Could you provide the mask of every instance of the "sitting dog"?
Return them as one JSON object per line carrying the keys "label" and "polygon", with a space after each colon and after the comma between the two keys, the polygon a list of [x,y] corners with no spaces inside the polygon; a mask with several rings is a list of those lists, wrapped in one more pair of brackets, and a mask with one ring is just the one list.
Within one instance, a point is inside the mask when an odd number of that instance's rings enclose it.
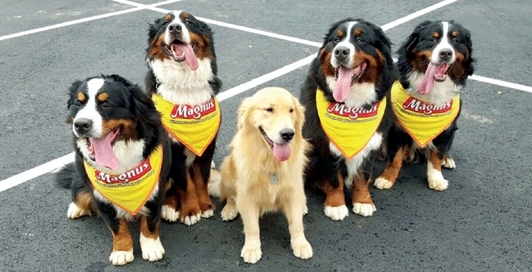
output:
{"label": "sitting dog", "polygon": [[439,191],[445,190],[448,186],[448,182],[441,173],[441,166],[452,169],[456,167],[455,161],[448,155],[454,138],[462,103],[459,95],[465,84],[467,79],[474,71],[472,54],[473,50],[470,32],[461,25],[452,21],[425,21],[417,26],[397,51],[399,71],[401,75],[401,81],[395,83],[392,89],[390,97],[395,119],[389,131],[386,149],[388,160],[387,166],[381,175],[376,179],[374,186],[380,189],[390,189],[396,181],[405,158],[410,159],[413,154],[421,154],[428,159],[427,166],[427,178],[429,188]]}
{"label": "sitting dog", "polygon": [[304,121],[304,109],[297,100],[287,90],[280,88],[266,88],[259,91],[251,97],[244,99],[238,110],[238,120],[237,131],[230,144],[232,150],[231,154],[224,159],[221,168],[221,185],[219,180],[215,181],[209,186],[219,193],[221,201],[227,201],[221,213],[222,219],[226,221],[233,220],[239,213],[242,218],[244,227],[245,241],[241,254],[245,262],[256,263],[262,256],[259,228],[259,219],[262,214],[272,211],[282,211],[288,219],[291,238],[291,245],[295,256],[304,259],[310,258],[313,254],[311,246],[305,237],[303,229],[303,215],[307,212],[303,180],[303,170],[307,160],[306,156],[307,144],[302,135],[302,128]]}
{"label": "sitting dog", "polygon": [[136,85],[117,75],[91,77],[80,81],[75,81],[70,88],[70,97],[68,101],[68,121],[72,126],[76,158],[74,163],[70,163],[56,171],[56,182],[62,187],[71,189],[72,195],[72,202],[69,207],[67,216],[72,219],[87,215],[98,214],[104,220],[111,232],[113,239],[113,246],[109,259],[113,265],[123,265],[134,260],[133,243],[127,220],[140,219],[140,245],[143,258],[152,261],[160,260],[165,252],[159,237],[159,227],[161,216],[161,209],[166,196],[167,179],[171,164],[171,151],[168,137],[161,123],[161,117],[150,98]]}

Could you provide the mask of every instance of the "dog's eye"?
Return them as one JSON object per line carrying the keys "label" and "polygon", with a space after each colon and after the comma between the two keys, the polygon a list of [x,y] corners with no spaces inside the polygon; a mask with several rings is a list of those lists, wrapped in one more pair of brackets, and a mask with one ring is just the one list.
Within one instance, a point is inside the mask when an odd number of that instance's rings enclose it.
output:
{"label": "dog's eye", "polygon": [[185,24],[191,24],[191,21],[188,19],[186,19],[184,20]]}
{"label": "dog's eye", "polygon": [[433,43],[436,42],[436,38],[433,37],[429,39],[429,42]]}
{"label": "dog's eye", "polygon": [[82,102],[78,100],[76,102],[75,100],[74,106],[78,108],[82,107]]}
{"label": "dog's eye", "polygon": [[360,38],[356,38],[355,42],[358,44],[363,44],[366,42],[364,40]]}
{"label": "dog's eye", "polygon": [[454,36],[451,40],[451,41],[453,44],[457,44],[458,43],[458,39],[455,37]]}
{"label": "dog's eye", "polygon": [[291,108],[289,111],[291,113],[295,112],[293,111],[295,110]]}
{"label": "dog's eye", "polygon": [[339,38],[335,38],[333,41],[335,44],[339,42],[341,40]]}
{"label": "dog's eye", "polygon": [[266,111],[271,113],[275,112],[274,111],[273,107],[268,107],[270,108],[265,108]]}
{"label": "dog's eye", "polygon": [[106,109],[106,110],[111,108],[111,104],[106,101],[105,101],[101,103],[100,106],[102,109]]}

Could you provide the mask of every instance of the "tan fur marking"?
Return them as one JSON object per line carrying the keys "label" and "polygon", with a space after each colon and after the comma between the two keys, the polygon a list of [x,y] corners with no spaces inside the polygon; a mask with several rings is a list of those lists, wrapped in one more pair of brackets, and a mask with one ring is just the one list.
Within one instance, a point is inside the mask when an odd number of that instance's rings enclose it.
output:
{"label": "tan fur marking", "polygon": [[208,210],[212,210],[214,209],[214,205],[213,205],[209,195],[208,192],[207,186],[208,180],[204,180],[201,174],[200,168],[199,165],[193,165],[194,177],[193,181],[195,189],[196,195],[197,196],[200,209],[203,212]]}
{"label": "tan fur marking", "polygon": [[133,241],[130,232],[129,227],[127,222],[125,218],[120,218],[119,221],[119,227],[117,233],[115,233],[111,231],[113,238],[113,247],[112,252],[121,251],[129,251],[133,249]]}
{"label": "tan fur marking", "polygon": [[441,35],[437,32],[434,32],[433,35],[434,38],[438,39],[440,36]]}
{"label": "tan fur marking", "polygon": [[107,100],[109,96],[108,93],[101,93],[97,96],[97,100],[100,102],[103,102]]}
{"label": "tan fur marking", "polygon": [[438,156],[438,153],[435,151],[431,149],[429,153],[429,161],[432,165],[434,169],[434,170],[441,172],[441,161]]}
{"label": "tan fur marking", "polygon": [[194,216],[200,213],[200,209],[198,200],[195,189],[195,186],[187,170],[187,185],[186,190],[180,189],[177,190],[179,201],[179,215],[181,222],[188,216]]}
{"label": "tan fur marking", "polygon": [[197,34],[194,33],[190,33],[190,37],[191,41],[192,42],[196,43],[196,49],[195,54],[198,59],[211,58],[214,56],[207,46],[209,42],[210,44],[210,39],[206,36],[201,37]]}
{"label": "tan fur marking", "polygon": [[163,49],[164,39],[165,37],[163,33],[162,35],[161,35],[151,43],[150,48],[150,54],[153,58],[162,60],[166,58],[167,56]]}
{"label": "tan fur marking", "polygon": [[77,194],[75,198],[75,203],[78,207],[80,209],[83,211],[83,214],[87,214],[90,216],[95,215],[97,214],[97,210],[94,204],[93,194],[86,192],[82,192],[78,194]]}
{"label": "tan fur marking", "polygon": [[334,76],[335,74],[335,70],[332,66],[331,64],[332,52],[328,52],[325,48],[321,50],[319,55],[321,63],[321,68],[325,76]]}
{"label": "tan fur marking", "polygon": [[352,191],[352,202],[355,203],[362,203],[373,204],[369,190],[369,187],[370,181],[365,179],[363,175],[361,174],[360,174],[354,177],[354,183]]}
{"label": "tan fur marking", "polygon": [[325,202],[325,206],[336,207],[340,206],[345,205],[344,186],[344,179],[340,172],[338,174],[339,186],[335,188],[331,185],[330,181],[326,181],[322,189],[326,196]]}
{"label": "tan fur marking", "polygon": [[134,140],[138,139],[138,136],[136,131],[135,128],[136,125],[134,121],[127,119],[117,119],[115,120],[107,120],[103,122],[102,126],[102,130],[104,134],[107,134],[120,127],[121,131],[120,130],[120,134],[117,139],[122,140]]}
{"label": "tan fur marking", "polygon": [[387,163],[386,167],[383,172],[379,177],[379,178],[383,178],[392,183],[395,183],[396,180],[402,167],[404,154],[404,147],[400,147],[392,161]]}
{"label": "tan fur marking", "polygon": [[167,14],[164,16],[164,20],[167,21],[171,21],[173,16],[171,14]]}
{"label": "tan fur marking", "polygon": [[80,92],[77,94],[77,98],[80,102],[84,102],[86,99],[86,98],[85,94],[84,94]]}
{"label": "tan fur marking", "polygon": [[340,39],[341,38],[344,36],[344,31],[339,29],[338,31],[337,29],[337,35]]}
{"label": "tan fur marking", "polygon": [[457,31],[453,31],[451,34],[451,37],[457,37],[458,36],[458,32]]}
{"label": "tan fur marking", "polygon": [[157,224],[154,231],[152,233],[149,229],[146,216],[142,216],[140,220],[140,231],[144,237],[149,238],[156,240],[159,238],[159,223],[157,223]]}
{"label": "tan fur marking", "polygon": [[354,29],[354,32],[353,32],[355,36],[361,35],[363,33],[362,29],[358,28]]}

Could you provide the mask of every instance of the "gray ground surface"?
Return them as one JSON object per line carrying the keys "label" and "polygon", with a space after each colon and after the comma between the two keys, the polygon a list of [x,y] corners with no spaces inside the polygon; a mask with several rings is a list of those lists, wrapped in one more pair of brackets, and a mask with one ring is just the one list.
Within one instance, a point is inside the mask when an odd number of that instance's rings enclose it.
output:
{"label": "gray ground surface", "polygon": [[[286,221],[281,214],[266,215],[261,221],[263,258],[255,265],[245,264],[239,256],[243,240],[241,221],[222,222],[217,211],[212,219],[202,220],[191,228],[181,224],[162,223],[161,238],[166,250],[165,258],[155,264],[142,260],[138,243],[138,228],[134,226],[135,244],[135,261],[124,267],[112,267],[108,260],[111,247],[110,233],[99,218],[67,219],[66,212],[70,198],[68,192],[54,188],[52,174],[46,174],[0,193],[0,271],[256,271],[406,271],[529,271],[531,266],[532,231],[530,166],[532,94],[471,80],[463,93],[464,110],[452,153],[458,166],[456,170],[443,172],[451,186],[444,192],[434,192],[426,186],[424,165],[404,168],[395,187],[387,191],[371,190],[378,210],[373,217],[364,218],[351,213],[343,222],[333,222],[322,213],[323,194],[308,191],[309,213],[305,218],[306,235],[314,250],[314,258],[302,261],[292,255]],[[105,0],[87,1],[58,1],[4,0],[0,14],[0,181],[66,154],[72,152],[70,131],[65,122],[67,88],[73,80],[103,73],[117,73],[142,85],[146,68],[144,60],[148,24],[163,14],[155,11],[141,10],[13,38],[1,38],[11,34],[112,12],[130,10],[133,6]],[[329,1],[182,1],[160,6],[164,9],[186,10],[199,17],[322,43],[323,36],[333,22],[348,17],[362,18],[383,25],[434,4],[439,1]],[[453,19],[467,27],[472,32],[477,64],[476,75],[532,86],[530,57],[532,35],[529,29],[532,7],[528,1],[458,1],[386,31],[397,47],[416,25],[424,20]],[[214,31],[220,76],[227,90],[317,52],[315,47],[210,24]],[[265,86],[282,86],[298,95],[308,66],[303,67],[220,103],[224,114],[215,161],[219,164],[228,151],[225,147],[234,133],[236,109],[242,98]],[[382,171],[383,163],[376,163],[375,173]],[[153,4],[158,2],[145,0],[136,3]]]}

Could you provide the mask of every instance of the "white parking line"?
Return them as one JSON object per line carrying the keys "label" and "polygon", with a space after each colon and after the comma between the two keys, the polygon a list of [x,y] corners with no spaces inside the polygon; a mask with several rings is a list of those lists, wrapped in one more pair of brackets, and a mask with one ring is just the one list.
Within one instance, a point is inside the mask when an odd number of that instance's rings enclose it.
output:
{"label": "white parking line", "polygon": [[[180,1],[181,0],[172,0],[149,5],[140,4],[125,0],[112,0],[119,3],[136,6],[135,8],[86,18],[13,34],[0,37],[0,41],[35,33],[86,22],[146,9],[164,13],[169,11],[158,7],[157,6]],[[317,55],[313,54],[305,58],[266,74],[240,85],[227,90],[218,95],[219,100],[222,101],[249,90],[259,85],[291,72],[306,65]],[[4,191],[47,173],[65,164],[73,161],[74,157],[73,152],[69,154],[36,167],[6,179],[0,181],[0,192]],[[220,26],[256,34],[303,44],[316,47],[320,47],[321,43],[314,42],[269,32],[198,17],[207,23]],[[455,2],[458,0],[446,0],[389,23],[382,26],[383,30],[388,30],[435,10]],[[472,76],[471,79],[479,81],[506,87],[531,92],[531,87],[478,76]]]}

